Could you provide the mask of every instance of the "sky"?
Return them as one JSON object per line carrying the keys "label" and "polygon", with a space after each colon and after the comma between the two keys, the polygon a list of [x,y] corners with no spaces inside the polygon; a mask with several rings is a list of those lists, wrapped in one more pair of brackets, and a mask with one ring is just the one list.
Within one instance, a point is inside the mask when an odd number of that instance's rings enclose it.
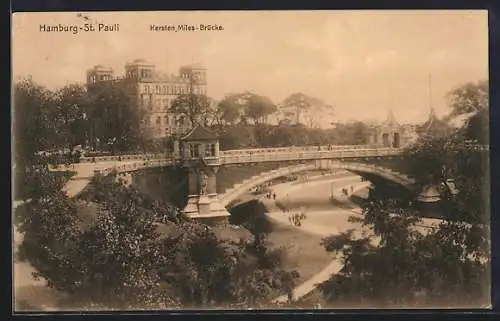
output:
{"label": "sky", "polygon": [[[155,64],[158,70],[176,74],[181,65],[200,63],[208,69],[208,95],[217,100],[228,94],[247,90],[267,96],[277,104],[292,93],[299,92],[316,97],[334,106],[337,120],[384,120],[390,108],[400,122],[418,123],[426,120],[431,105],[439,117],[449,112],[446,93],[464,83],[488,79],[488,28],[486,11],[305,11],[119,12],[81,13],[87,20],[75,13],[15,13],[12,20],[12,65],[14,78],[31,76],[37,83],[53,89],[69,83],[84,83],[86,70],[97,64],[112,67],[117,75],[123,74],[125,63],[141,58]],[[40,24],[82,25],[87,22],[96,23],[119,24],[119,31],[66,33],[40,32]],[[179,25],[217,24],[225,29],[218,31],[189,31],[185,32],[151,31],[150,25]]]}

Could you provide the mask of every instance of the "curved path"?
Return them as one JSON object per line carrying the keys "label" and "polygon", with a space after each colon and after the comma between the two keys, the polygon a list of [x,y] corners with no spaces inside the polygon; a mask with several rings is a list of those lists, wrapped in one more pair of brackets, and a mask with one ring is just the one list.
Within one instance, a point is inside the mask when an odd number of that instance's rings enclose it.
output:
{"label": "curved path", "polygon": [[[331,275],[339,272],[342,267],[342,262],[337,259],[333,259],[332,262],[321,271],[308,280],[296,287],[293,291],[293,300],[297,300],[306,295],[315,289],[317,285],[329,279]],[[308,224],[307,219],[305,219],[300,227],[295,227],[309,233],[325,237],[338,234],[342,231],[335,227],[330,227]],[[368,186],[371,183],[363,182],[359,182],[359,178],[357,179],[358,183],[353,186],[353,178],[349,177],[350,180],[344,180],[345,185],[337,189],[335,192],[340,193],[343,188],[354,186],[355,192]],[[265,213],[270,218],[280,223],[290,225],[287,214],[280,211]],[[336,210],[347,217],[352,214],[361,213],[361,209],[358,208],[352,211],[344,209],[325,211],[329,215],[335,214]],[[274,302],[279,303],[287,303],[289,300],[287,295],[282,295],[275,299]],[[293,187],[289,189],[284,186],[280,189],[280,193],[289,193],[297,189],[297,187]],[[319,183],[325,184],[325,182],[314,182],[306,183],[301,188],[309,188],[315,186]],[[317,211],[310,215],[318,215]]]}
{"label": "curved path", "polygon": [[[292,224],[288,221],[289,214],[281,211],[273,211],[266,213],[268,217],[282,224],[291,225],[308,233],[325,237],[338,234],[353,228],[355,229],[354,236],[358,238],[362,236],[364,232],[368,232],[369,228],[363,226],[359,223],[352,223],[347,221],[348,217],[361,215],[362,209],[356,206],[352,209],[334,209],[307,213],[308,217],[315,216],[322,216],[329,217],[336,216],[340,217],[342,221],[336,226],[327,226],[313,223],[307,219],[303,220],[300,227]],[[299,299],[311,292],[320,284],[328,280],[334,274],[338,273],[342,267],[342,263],[338,258],[334,258],[331,263],[318,273],[303,283],[296,287],[293,291],[293,300]],[[346,178],[334,180],[338,182],[338,187],[334,192],[335,195],[340,195],[343,188],[349,188],[353,186],[355,192],[367,187],[371,183],[367,182],[359,182],[359,178]],[[324,181],[313,181],[300,184],[303,186],[295,186],[285,183],[272,189],[279,195],[285,195],[283,198],[289,193],[296,191],[302,188],[309,188],[326,183]],[[438,219],[422,219],[423,222],[416,227],[419,232],[424,233],[428,232],[431,228],[435,227],[442,221]],[[289,300],[287,295],[283,295],[273,300],[277,303],[287,303]],[[269,200],[263,201],[272,208],[274,202]],[[374,238],[374,245],[378,244],[378,240]]]}

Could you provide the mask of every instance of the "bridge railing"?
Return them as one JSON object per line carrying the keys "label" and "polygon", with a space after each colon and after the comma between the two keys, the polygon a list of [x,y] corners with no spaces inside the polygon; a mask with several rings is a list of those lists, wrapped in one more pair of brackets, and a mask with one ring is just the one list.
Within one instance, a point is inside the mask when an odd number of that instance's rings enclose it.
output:
{"label": "bridge railing", "polygon": [[119,173],[135,171],[150,168],[161,167],[168,166],[173,164],[173,160],[169,158],[162,158],[164,159],[144,160],[138,161],[133,163],[119,164],[112,166],[100,169],[94,170],[94,175],[98,173],[104,175],[110,174],[113,170]]}
{"label": "bridge railing", "polygon": [[123,161],[140,160],[161,159],[165,159],[167,155],[163,154],[132,154],[128,155],[124,155],[106,156],[91,157],[85,156],[80,158],[80,162],[83,163],[101,162],[112,161]]}
{"label": "bridge railing", "polygon": [[221,151],[220,153],[227,155],[240,155],[250,153],[254,154],[267,153],[276,153],[299,152],[309,152],[320,151],[341,150],[364,149],[369,149],[374,147],[370,145],[323,145],[321,146],[304,146],[298,147],[294,146],[290,147],[277,147],[267,148],[245,149],[241,149]]}
{"label": "bridge railing", "polygon": [[281,161],[294,160],[313,160],[318,159],[341,158],[366,157],[398,155],[402,153],[402,149],[394,148],[355,148],[353,149],[345,149],[323,150],[310,151],[306,150],[294,150],[285,152],[265,151],[260,152],[246,151],[240,151],[240,153],[229,153],[225,152],[221,153],[220,160],[220,164],[244,163],[251,162]]}

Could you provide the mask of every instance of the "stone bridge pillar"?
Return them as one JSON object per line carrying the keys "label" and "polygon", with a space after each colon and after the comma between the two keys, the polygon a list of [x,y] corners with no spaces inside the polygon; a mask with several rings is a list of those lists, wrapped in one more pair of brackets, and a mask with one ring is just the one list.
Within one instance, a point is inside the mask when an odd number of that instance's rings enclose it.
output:
{"label": "stone bridge pillar", "polygon": [[182,164],[188,171],[188,178],[189,192],[187,205],[184,209],[184,213],[190,218],[199,220],[209,224],[226,223],[230,214],[223,205],[219,203],[216,188],[216,175],[220,165],[219,160],[219,148],[217,136],[202,126],[198,125],[180,139],[180,156]]}

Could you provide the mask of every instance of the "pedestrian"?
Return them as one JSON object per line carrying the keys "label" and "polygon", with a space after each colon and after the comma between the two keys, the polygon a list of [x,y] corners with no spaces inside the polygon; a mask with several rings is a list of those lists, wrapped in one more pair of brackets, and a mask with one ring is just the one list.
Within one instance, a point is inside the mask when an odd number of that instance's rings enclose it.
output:
{"label": "pedestrian", "polygon": [[277,194],[273,193],[273,200],[276,200],[276,195]]}
{"label": "pedestrian", "polygon": [[354,189],[353,185],[352,187],[351,185],[351,193],[353,193]]}

